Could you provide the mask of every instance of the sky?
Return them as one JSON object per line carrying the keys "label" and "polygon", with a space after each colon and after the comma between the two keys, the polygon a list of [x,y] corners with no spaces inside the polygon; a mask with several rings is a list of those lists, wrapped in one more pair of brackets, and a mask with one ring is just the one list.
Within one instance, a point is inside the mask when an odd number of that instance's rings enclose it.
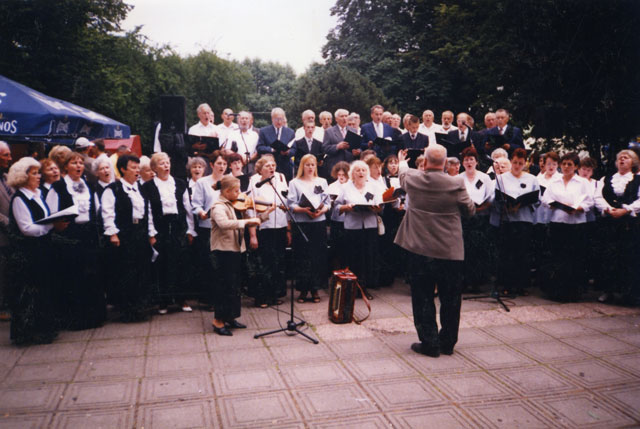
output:
{"label": "sky", "polygon": [[123,29],[130,30],[142,25],[141,32],[157,45],[169,45],[182,56],[197,54],[201,50],[215,51],[220,58],[240,60],[256,58],[291,65],[297,74],[302,74],[312,62],[322,62],[321,47],[325,44],[327,35],[337,22],[336,17],[330,16],[330,9],[336,0],[126,0],[126,3],[134,6],[123,23]]}

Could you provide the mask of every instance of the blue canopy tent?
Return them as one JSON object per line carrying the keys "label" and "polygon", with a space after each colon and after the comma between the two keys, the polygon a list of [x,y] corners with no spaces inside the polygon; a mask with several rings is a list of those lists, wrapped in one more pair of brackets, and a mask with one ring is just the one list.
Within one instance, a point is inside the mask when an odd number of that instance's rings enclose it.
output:
{"label": "blue canopy tent", "polygon": [[101,138],[130,138],[130,127],[107,117],[65,101],[48,96],[0,75],[0,139],[11,141],[36,141],[56,143],[73,143],[77,137],[84,136],[91,140]]}

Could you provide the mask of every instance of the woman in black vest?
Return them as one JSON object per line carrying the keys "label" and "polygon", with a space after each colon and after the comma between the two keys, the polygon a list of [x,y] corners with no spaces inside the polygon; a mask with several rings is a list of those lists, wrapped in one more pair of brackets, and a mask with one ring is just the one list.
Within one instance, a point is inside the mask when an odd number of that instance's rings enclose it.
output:
{"label": "woman in black vest", "polygon": [[102,214],[104,229],[104,233],[114,250],[114,267],[119,271],[112,287],[114,296],[113,301],[121,312],[122,320],[126,322],[134,322],[148,319],[147,307],[149,300],[149,278],[151,253],[149,235],[147,205],[139,189],[137,180],[139,173],[140,159],[133,155],[123,155],[118,158],[117,169],[123,178],[111,184],[104,192],[102,198]]}
{"label": "woman in black vest", "polygon": [[[51,212],[55,213],[73,206],[77,208],[78,215],[63,232],[53,235],[61,297],[59,308],[61,328],[75,330],[94,328],[101,325],[106,318],[106,305],[103,285],[98,280],[98,238],[99,234],[97,218],[98,202],[92,188],[83,177],[85,165],[83,156],[77,153],[72,153],[63,164],[66,175],[52,185],[46,200]],[[74,274],[69,274],[70,267],[75,267]]]}
{"label": "woman in black vest", "polygon": [[[191,282],[191,272],[187,269],[189,261],[188,246],[192,244],[195,234],[192,212],[186,181],[170,176],[171,163],[167,154],[163,152],[153,154],[150,164],[156,176],[142,186],[142,193],[149,202],[150,212],[149,220],[151,243],[159,254],[153,265],[157,268],[158,280],[158,292],[159,314],[167,314],[167,307],[171,302],[176,301],[180,303],[183,311],[188,312],[193,311],[186,301],[189,295],[188,286]],[[191,290],[191,296],[196,292]]]}
{"label": "woman in black vest", "polygon": [[24,157],[10,167],[7,183],[16,189],[11,202],[9,216],[10,220],[11,250],[9,257],[10,276],[7,288],[7,297],[12,313],[10,336],[16,344],[39,343],[51,343],[56,335],[56,325],[54,321],[54,308],[52,304],[55,300],[54,291],[51,287],[50,270],[53,251],[51,247],[51,233],[52,226],[61,231],[66,226],[65,222],[41,225],[35,223],[49,215],[49,210],[39,189],[40,179],[40,165],[34,158]]}
{"label": "woman in black vest", "polygon": [[613,293],[619,293],[623,295],[626,304],[640,305],[640,287],[633,271],[638,265],[638,240],[640,236],[640,227],[637,216],[640,211],[640,178],[637,174],[640,162],[637,155],[632,150],[622,150],[617,154],[616,161],[617,173],[603,177],[596,193],[595,204],[598,210],[602,213],[601,224],[602,229],[607,231],[603,236],[607,239],[601,252],[601,264],[597,284],[605,293],[598,299],[603,302],[611,298]]}

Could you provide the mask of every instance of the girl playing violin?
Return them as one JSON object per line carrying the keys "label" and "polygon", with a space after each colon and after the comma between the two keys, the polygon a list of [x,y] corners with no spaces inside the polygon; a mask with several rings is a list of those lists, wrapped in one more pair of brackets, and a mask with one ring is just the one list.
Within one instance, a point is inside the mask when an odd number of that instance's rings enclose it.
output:
{"label": "girl playing violin", "polygon": [[238,275],[241,263],[241,254],[245,251],[244,232],[245,226],[259,226],[261,222],[259,218],[237,219],[235,210],[232,204],[238,197],[240,193],[240,180],[232,176],[224,176],[221,180],[221,187],[219,200],[214,204],[211,210],[211,231],[210,242],[217,273],[216,297],[214,307],[215,314],[212,323],[214,332],[220,335],[229,336],[233,335],[229,328],[246,328],[245,325],[235,320],[241,314],[241,293]]}

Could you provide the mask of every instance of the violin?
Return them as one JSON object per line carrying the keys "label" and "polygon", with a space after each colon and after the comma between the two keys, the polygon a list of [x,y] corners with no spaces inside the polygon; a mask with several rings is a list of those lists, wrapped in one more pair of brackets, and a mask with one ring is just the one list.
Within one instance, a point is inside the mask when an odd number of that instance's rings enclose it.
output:
{"label": "violin", "polygon": [[258,213],[262,213],[268,211],[273,205],[273,203],[253,199],[245,194],[246,193],[241,193],[236,199],[231,202],[234,209],[241,212],[245,211],[248,209],[254,209]]}

